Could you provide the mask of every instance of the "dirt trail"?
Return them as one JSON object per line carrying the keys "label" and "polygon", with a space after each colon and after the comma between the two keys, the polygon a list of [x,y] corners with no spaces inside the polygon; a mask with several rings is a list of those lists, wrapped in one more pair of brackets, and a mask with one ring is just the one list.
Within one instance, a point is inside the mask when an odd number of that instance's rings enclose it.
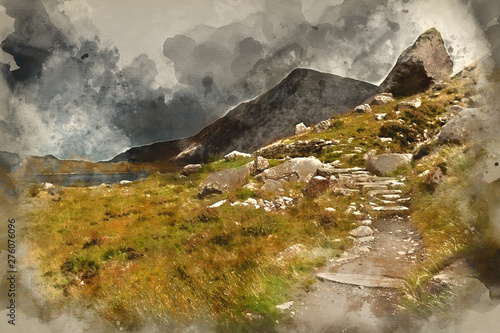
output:
{"label": "dirt trail", "polygon": [[287,309],[283,310],[283,318],[279,324],[278,333],[291,332],[322,332],[418,332],[419,325],[398,311],[398,289],[407,275],[425,255],[422,241],[417,230],[412,227],[407,211],[393,211],[382,217],[357,222],[371,227],[374,235],[355,238],[353,246],[340,257],[330,259],[326,265],[317,272],[318,281],[312,286],[312,291],[303,294]]}

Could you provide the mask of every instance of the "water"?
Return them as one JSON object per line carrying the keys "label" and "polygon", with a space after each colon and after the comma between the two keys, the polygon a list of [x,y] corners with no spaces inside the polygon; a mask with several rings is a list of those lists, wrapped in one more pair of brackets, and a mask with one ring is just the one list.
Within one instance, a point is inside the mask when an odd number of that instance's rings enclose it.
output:
{"label": "water", "polygon": [[61,186],[95,186],[103,183],[110,184],[116,184],[123,180],[134,181],[148,176],[147,172],[140,172],[138,173],[121,173],[105,174],[101,173],[93,174],[54,174],[38,175],[37,180],[42,183],[47,182]]}

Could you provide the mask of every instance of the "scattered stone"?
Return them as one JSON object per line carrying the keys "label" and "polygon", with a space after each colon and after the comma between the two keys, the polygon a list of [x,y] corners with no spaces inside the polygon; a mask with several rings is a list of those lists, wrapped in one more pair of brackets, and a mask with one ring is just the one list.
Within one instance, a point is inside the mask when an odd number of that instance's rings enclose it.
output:
{"label": "scattered stone", "polygon": [[329,208],[325,208],[325,211],[333,213],[334,212],[336,212],[336,209],[331,207],[327,207]]}
{"label": "scattered stone", "polygon": [[396,110],[400,111],[408,107],[414,108],[415,109],[421,106],[421,101],[419,98],[415,98],[417,99],[403,101],[397,104],[396,109]]}
{"label": "scattered stone", "polygon": [[475,108],[482,106],[487,104],[487,101],[485,97],[481,95],[470,96],[468,103],[467,103],[470,107]]}
{"label": "scattered stone", "polygon": [[471,136],[471,133],[477,133],[482,127],[480,119],[481,109],[464,109],[441,128],[441,131],[438,137],[438,141],[440,144],[449,143],[463,144],[470,140]]}
{"label": "scattered stone", "polygon": [[261,188],[260,184],[252,180],[249,183],[244,185],[243,187],[244,189],[248,189],[254,191],[256,191],[260,189]]}
{"label": "scattered stone", "polygon": [[379,195],[390,194],[402,194],[402,191],[400,190],[372,190],[367,192],[368,196],[372,196],[371,197]]}
{"label": "scattered stone", "polygon": [[377,206],[371,208],[376,211],[394,212],[398,212],[410,210],[409,209],[408,207],[400,206]]}
{"label": "scattered stone", "polygon": [[380,86],[380,91],[390,92],[397,96],[409,96],[426,90],[431,87],[433,82],[444,81],[448,81],[453,71],[453,63],[446,50],[441,34],[435,28],[431,28],[418,37],[415,43],[404,51],[398,59],[396,64],[387,77]]}
{"label": "scattered stone", "polygon": [[329,281],[346,284],[360,286],[378,288],[398,288],[401,283],[400,279],[386,277],[378,275],[358,274],[327,273],[321,273],[316,275],[319,279]]}
{"label": "scattered stone", "polygon": [[315,126],[315,131],[318,133],[327,131],[330,127],[331,125],[329,120],[325,120],[323,121],[322,121]]}
{"label": "scattered stone", "polygon": [[260,189],[260,191],[274,193],[279,194],[283,194],[284,192],[283,184],[281,182],[271,179],[267,179],[264,184]]}
{"label": "scattered stone", "polygon": [[304,182],[308,182],[316,173],[318,169],[323,167],[323,164],[317,159],[313,157],[307,158],[295,158],[291,160],[272,168],[266,170],[254,177],[260,181],[264,181],[268,179],[279,180],[283,180],[291,182],[296,181]]}
{"label": "scattered stone", "polygon": [[366,237],[362,237],[357,239],[356,241],[359,243],[365,243],[373,241],[375,238],[372,236],[368,236]]}
{"label": "scattered stone", "polygon": [[243,153],[235,150],[229,153],[224,156],[224,159],[228,161],[237,159],[238,158],[250,158],[251,156],[251,154]]}
{"label": "scattered stone", "polygon": [[376,114],[374,115],[376,120],[379,121],[383,120],[387,114],[388,113],[378,113],[380,114]]}
{"label": "scattered stone", "polygon": [[324,177],[320,176],[314,176],[314,177],[310,179],[303,191],[304,195],[311,197],[316,197],[330,189],[332,185],[332,182],[328,179]]}
{"label": "scattered stone", "polygon": [[249,204],[254,206],[258,206],[258,204],[257,200],[252,198],[248,198],[245,202]]}
{"label": "scattered stone", "polygon": [[365,226],[370,226],[372,225],[372,221],[370,220],[362,220],[360,223]]}
{"label": "scattered stone", "polygon": [[372,113],[372,110],[369,104],[361,104],[363,105],[359,105],[354,108],[355,112],[362,113]]}
{"label": "scattered stone", "polygon": [[252,169],[252,173],[259,173],[269,168],[269,163],[267,159],[261,156],[256,156],[258,157],[254,160]]}
{"label": "scattered stone", "polygon": [[132,181],[126,180],[121,180],[119,183],[119,184],[124,185],[126,185],[132,183]]}
{"label": "scattered stone", "polygon": [[188,176],[194,174],[198,172],[202,169],[202,165],[200,164],[189,164],[183,167],[182,173],[183,175]]}
{"label": "scattered stone", "polygon": [[380,175],[385,175],[393,172],[400,167],[406,166],[411,162],[412,158],[412,154],[398,154],[393,153],[389,154],[383,154],[376,156],[369,156],[367,163],[367,170],[375,174]]}
{"label": "scattered stone", "polygon": [[251,162],[247,164],[238,168],[224,170],[214,173],[209,174],[205,180],[200,184],[199,189],[199,194],[201,197],[212,194],[220,194],[237,188],[245,184],[250,174],[251,168]]}
{"label": "scattered stone", "polygon": [[267,146],[261,148],[254,152],[254,155],[277,159],[277,158],[296,157],[307,157],[319,152],[324,149],[330,146],[338,144],[338,141],[333,140],[313,139],[308,141],[298,141],[287,144],[281,142],[277,142]]}
{"label": "scattered stone", "polygon": [[360,226],[355,229],[351,230],[349,234],[354,237],[360,238],[369,236],[373,235],[373,231],[370,227],[366,226]]}
{"label": "scattered stone", "polygon": [[400,198],[400,195],[396,194],[390,194],[388,195],[384,195],[380,196],[384,199],[389,200],[395,200]]}
{"label": "scattered stone", "polygon": [[293,304],[293,301],[289,301],[289,302],[284,303],[276,306],[278,309],[283,311],[291,308]]}
{"label": "scattered stone", "polygon": [[44,182],[42,186],[45,190],[54,189],[55,187],[56,186],[51,183],[47,182],[46,182],[45,183]]}
{"label": "scattered stone", "polygon": [[397,254],[401,256],[403,255],[406,255],[406,252],[402,251],[397,252]]}
{"label": "scattered stone", "polygon": [[386,142],[391,142],[394,140],[391,138],[379,138],[380,141],[385,143]]}
{"label": "scattered stone", "polygon": [[339,187],[334,189],[334,193],[338,195],[347,196],[345,197],[350,196],[358,193],[361,191],[358,189],[351,189]]}
{"label": "scattered stone", "polygon": [[379,94],[375,96],[374,96],[370,103],[368,104],[375,105],[384,105],[392,102],[396,100],[393,97],[385,95],[386,94]]}
{"label": "scattered stone", "polygon": [[227,202],[227,200],[224,200],[217,202],[207,207],[210,208],[217,208],[221,206],[225,203]]}
{"label": "scattered stone", "polygon": [[302,122],[300,123],[295,125],[295,135],[298,135],[306,133],[309,131],[310,131],[310,127],[306,127],[304,123]]}
{"label": "scattered stone", "polygon": [[301,254],[305,252],[308,249],[302,244],[296,244],[289,247],[278,254],[277,260],[288,260],[292,259]]}
{"label": "scattered stone", "polygon": [[449,114],[455,115],[459,113],[465,109],[461,106],[457,105],[452,105],[448,107],[445,110],[446,113],[451,113]]}

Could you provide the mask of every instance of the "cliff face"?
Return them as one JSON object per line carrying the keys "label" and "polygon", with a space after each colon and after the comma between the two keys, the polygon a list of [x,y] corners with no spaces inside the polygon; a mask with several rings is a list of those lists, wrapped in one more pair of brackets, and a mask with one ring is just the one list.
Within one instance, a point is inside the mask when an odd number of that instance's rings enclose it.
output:
{"label": "cliff face", "polygon": [[443,80],[448,80],[453,71],[453,63],[446,50],[441,34],[434,28],[432,28],[421,34],[414,44],[405,50],[398,59],[395,66],[380,86],[379,91],[392,93],[396,96],[409,96],[424,91],[429,88],[432,83]]}

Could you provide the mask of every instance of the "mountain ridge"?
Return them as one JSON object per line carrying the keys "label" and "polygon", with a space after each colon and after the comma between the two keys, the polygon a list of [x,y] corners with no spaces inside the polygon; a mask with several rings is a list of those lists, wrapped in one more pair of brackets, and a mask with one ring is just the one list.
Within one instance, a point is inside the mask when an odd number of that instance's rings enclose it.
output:
{"label": "mountain ridge", "polygon": [[[134,147],[119,155],[108,162],[131,161],[129,157],[138,162],[137,156],[145,156],[140,162],[150,162],[162,160],[174,154],[176,148],[182,150],[170,160],[174,163],[192,163],[204,161],[212,155],[222,155],[233,150],[251,152],[282,137],[290,136],[293,132],[295,124],[303,122],[307,125],[311,125],[348,111],[376,92],[377,86],[369,83],[328,73],[319,72],[311,69],[299,68],[294,70],[276,86],[265,93],[250,101],[242,103],[231,110],[223,117],[208,125],[195,135],[190,138],[159,143],[141,147]],[[156,157],[152,152],[153,147],[162,147]],[[174,151],[166,152],[165,147],[175,147]]]}

